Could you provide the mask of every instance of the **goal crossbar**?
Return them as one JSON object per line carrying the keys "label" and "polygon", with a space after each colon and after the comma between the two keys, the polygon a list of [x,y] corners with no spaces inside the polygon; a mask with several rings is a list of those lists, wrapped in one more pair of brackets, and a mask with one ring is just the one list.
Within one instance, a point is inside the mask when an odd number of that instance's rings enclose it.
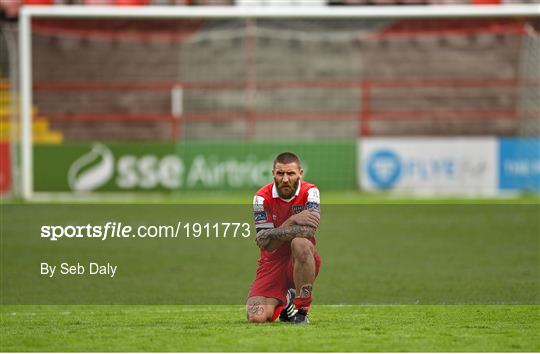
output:
{"label": "goal crossbar", "polygon": [[20,16],[28,16],[56,18],[62,17],[77,18],[190,18],[245,18],[386,18],[390,17],[413,18],[490,17],[525,16],[540,16],[540,4],[513,4],[511,5],[484,5],[480,6],[462,5],[434,5],[388,6],[381,7],[367,6],[341,7],[311,6],[302,7],[298,6],[239,6],[177,7],[163,6],[131,7],[95,6],[24,6]]}

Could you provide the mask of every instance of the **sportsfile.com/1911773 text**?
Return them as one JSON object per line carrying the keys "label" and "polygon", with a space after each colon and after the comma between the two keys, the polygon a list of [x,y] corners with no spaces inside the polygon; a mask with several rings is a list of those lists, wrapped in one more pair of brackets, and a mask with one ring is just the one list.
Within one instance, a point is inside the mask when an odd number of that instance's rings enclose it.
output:
{"label": "sportsfile.com/1911773 text", "polygon": [[239,237],[246,238],[251,237],[251,226],[249,223],[231,222],[213,222],[215,223],[185,222],[179,221],[174,225],[140,225],[135,227],[118,222],[109,222],[99,225],[85,224],[87,225],[45,225],[41,226],[40,237],[46,239],[53,241],[57,241],[61,239],[81,239],[85,238],[105,240],[110,239],[149,238],[237,238]]}

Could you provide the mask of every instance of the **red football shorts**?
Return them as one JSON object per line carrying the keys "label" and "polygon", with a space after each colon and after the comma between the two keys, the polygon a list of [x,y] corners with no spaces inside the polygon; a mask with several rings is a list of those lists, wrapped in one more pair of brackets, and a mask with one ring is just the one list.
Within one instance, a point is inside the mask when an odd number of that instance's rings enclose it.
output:
{"label": "red football shorts", "polygon": [[[270,260],[260,261],[256,273],[256,277],[252,284],[251,288],[247,297],[260,296],[277,299],[284,303],[286,302],[286,293],[288,289],[295,288],[293,273],[293,259],[291,255],[290,257],[280,258]],[[318,275],[321,263],[321,256],[315,251],[314,255],[316,271],[316,276]]]}

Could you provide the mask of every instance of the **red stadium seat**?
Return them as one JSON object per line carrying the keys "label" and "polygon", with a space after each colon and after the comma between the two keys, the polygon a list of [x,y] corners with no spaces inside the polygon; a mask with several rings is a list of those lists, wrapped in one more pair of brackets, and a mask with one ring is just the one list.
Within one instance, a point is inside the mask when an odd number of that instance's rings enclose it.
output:
{"label": "red stadium seat", "polygon": [[150,0],[84,0],[84,4],[87,5],[108,5],[129,6],[139,6],[148,5],[150,4]]}
{"label": "red stadium seat", "polygon": [[84,5],[111,5],[112,3],[112,1],[110,0],[85,0],[83,1]]}
{"label": "red stadium seat", "polygon": [[479,5],[496,4],[501,4],[501,0],[471,0],[471,3],[475,5]]}
{"label": "red stadium seat", "polygon": [[4,1],[0,1],[0,13],[4,12],[3,13],[6,17],[7,18],[16,18],[18,15],[19,9],[22,5],[22,4],[21,0],[2,0]]}
{"label": "red stadium seat", "polygon": [[54,5],[54,0],[24,0],[23,3],[23,4],[28,5]]}
{"label": "red stadium seat", "polygon": [[114,4],[116,5],[123,6],[141,6],[148,5],[150,4],[150,0],[114,0]]}

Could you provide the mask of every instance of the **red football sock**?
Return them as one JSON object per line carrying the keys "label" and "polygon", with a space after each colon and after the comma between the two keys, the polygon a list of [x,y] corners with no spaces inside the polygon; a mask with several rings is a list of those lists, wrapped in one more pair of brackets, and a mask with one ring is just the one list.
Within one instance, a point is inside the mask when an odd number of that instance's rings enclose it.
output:
{"label": "red football sock", "polygon": [[310,296],[308,297],[296,297],[294,300],[294,304],[297,310],[303,308],[307,311],[309,310],[311,302],[312,302],[312,297]]}
{"label": "red football sock", "polygon": [[274,312],[272,317],[272,321],[275,321],[279,316],[281,312],[285,306],[283,305],[277,305],[274,310]]}

